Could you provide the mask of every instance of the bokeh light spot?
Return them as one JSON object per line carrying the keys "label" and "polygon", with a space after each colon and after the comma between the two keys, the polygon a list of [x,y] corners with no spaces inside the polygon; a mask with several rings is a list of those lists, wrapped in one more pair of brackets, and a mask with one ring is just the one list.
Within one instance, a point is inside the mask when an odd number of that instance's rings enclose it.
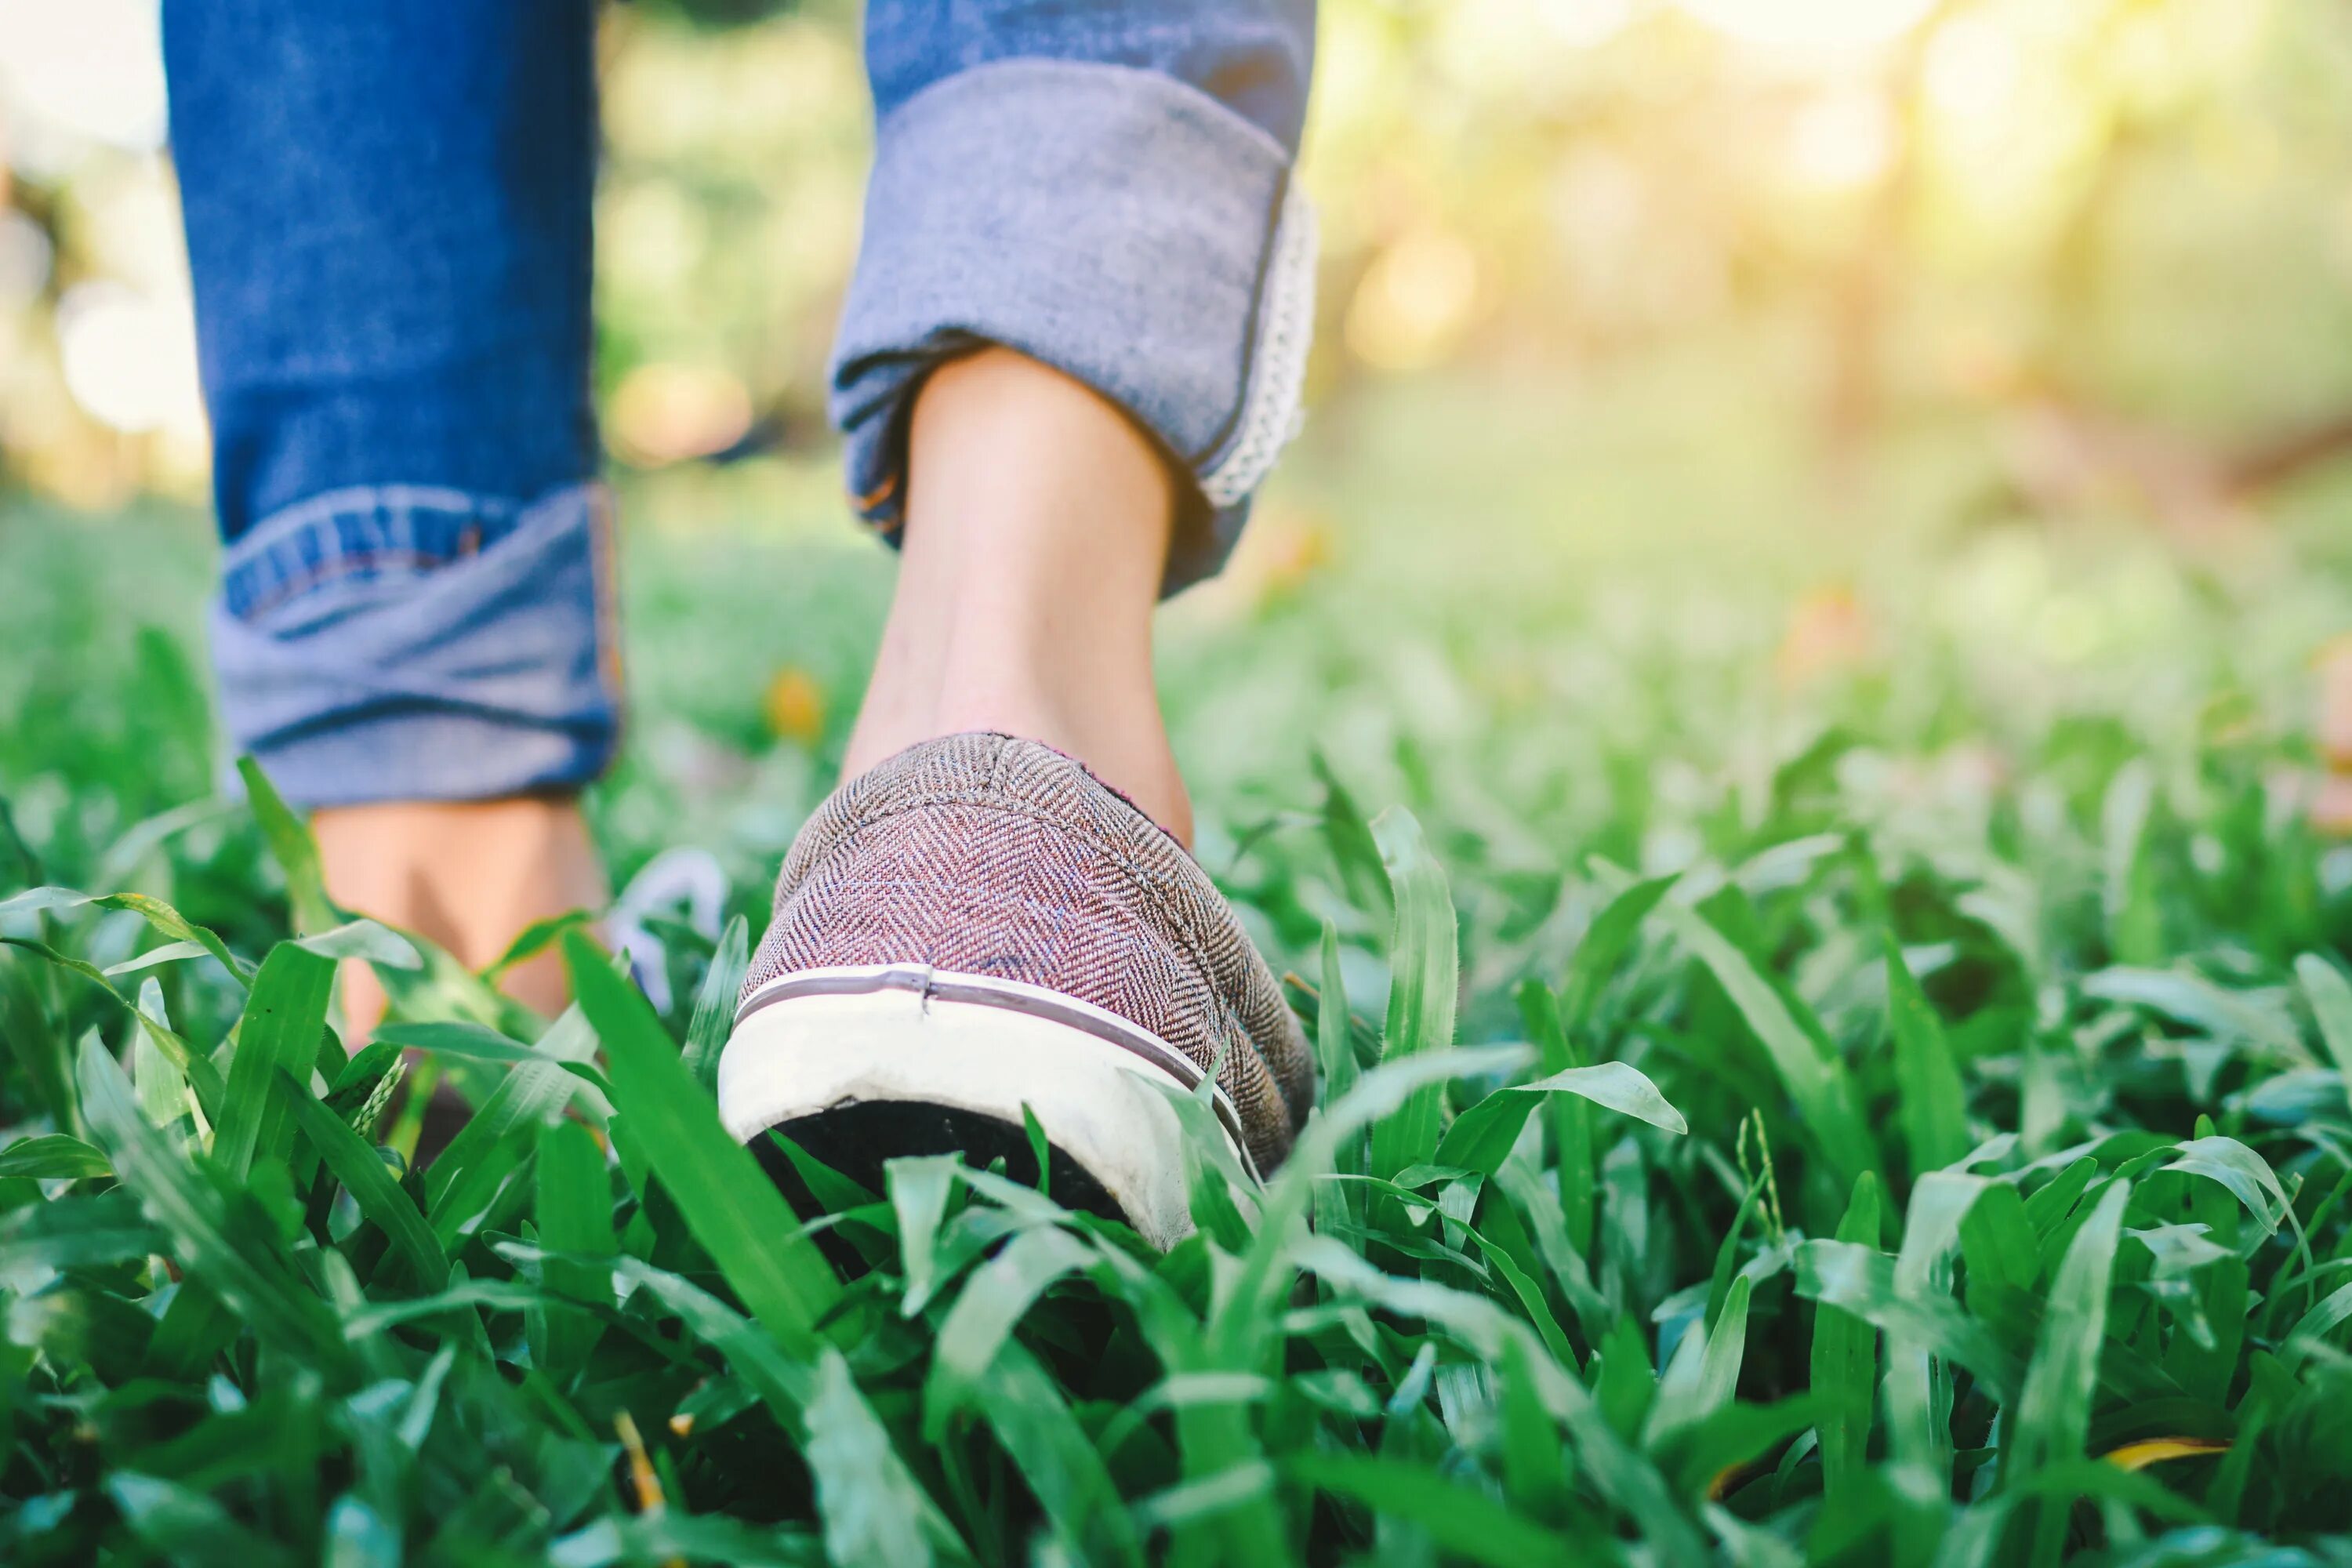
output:
{"label": "bokeh light spot", "polygon": [[1680,9],[1721,32],[1740,40],[1774,48],[1807,50],[1842,50],[1875,46],[1894,40],[1927,16],[1936,0],[1675,0]]}

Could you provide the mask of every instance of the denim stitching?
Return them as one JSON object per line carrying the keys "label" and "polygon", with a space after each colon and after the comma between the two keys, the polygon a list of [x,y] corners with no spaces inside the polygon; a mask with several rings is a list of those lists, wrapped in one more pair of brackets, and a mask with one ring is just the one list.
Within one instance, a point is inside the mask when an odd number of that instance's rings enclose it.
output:
{"label": "denim stitching", "polygon": [[496,519],[512,515],[518,509],[509,503],[445,487],[396,483],[375,486],[349,486],[314,495],[271,512],[228,544],[228,558],[232,566],[242,563],[240,557],[255,557],[323,522],[361,514],[440,512]]}
{"label": "denim stitching", "polygon": [[237,611],[239,618],[250,621],[312,590],[345,577],[373,574],[386,565],[404,565],[423,574],[466,557],[464,552],[444,556],[420,551],[389,549],[341,553],[310,567],[305,573],[288,576],[244,602]]}
{"label": "denim stitching", "polygon": [[[591,482],[562,488],[525,504],[436,487],[402,484],[346,488],[315,496],[273,513],[230,546],[222,570],[223,603],[237,619],[250,622],[330,583],[396,568],[425,574],[475,557],[545,508],[574,494],[584,494],[592,510],[601,506],[602,487]],[[382,536],[406,536],[404,543],[367,544],[347,542],[352,530]],[[420,537],[437,531],[450,536],[446,549],[428,548]]]}

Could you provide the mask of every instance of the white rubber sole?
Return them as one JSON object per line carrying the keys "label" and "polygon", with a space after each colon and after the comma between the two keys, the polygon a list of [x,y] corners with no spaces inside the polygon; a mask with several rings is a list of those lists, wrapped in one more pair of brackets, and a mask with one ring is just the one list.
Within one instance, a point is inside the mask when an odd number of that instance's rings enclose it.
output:
{"label": "white rubber sole", "polygon": [[[865,1107],[901,1106],[936,1121],[957,1114],[1004,1123],[1022,1139],[1025,1105],[1053,1146],[1100,1186],[1139,1236],[1163,1250],[1191,1233],[1181,1131],[1162,1088],[1188,1094],[1204,1075],[1167,1043],[1100,1008],[1019,983],[907,964],[799,972],[781,977],[745,998],[718,1069],[720,1117],[730,1135],[748,1143],[769,1130]],[[862,1135],[889,1139],[891,1122],[868,1112]],[[1219,1092],[1216,1108],[1238,1154],[1232,1108]],[[867,1150],[876,1156],[928,1150]]]}

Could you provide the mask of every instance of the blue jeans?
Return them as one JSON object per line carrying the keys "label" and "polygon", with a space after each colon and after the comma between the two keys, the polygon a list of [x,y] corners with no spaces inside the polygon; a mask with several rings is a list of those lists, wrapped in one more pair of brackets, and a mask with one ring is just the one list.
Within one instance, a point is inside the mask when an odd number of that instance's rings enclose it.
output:
{"label": "blue jeans", "polygon": [[[591,209],[596,142],[593,0],[166,0],[164,43],[226,559],[211,627],[226,728],[299,804],[477,798],[584,784],[608,762],[620,717],[607,513],[589,389]],[[1167,575],[1171,592],[1214,571],[1295,419],[1312,310],[1313,222],[1291,182],[1310,66],[1313,0],[870,0],[865,27],[878,130],[861,251],[840,324],[829,389],[856,506],[886,536],[899,526],[907,407],[928,370],[982,343],[1004,343],[1083,380],[1127,409],[1188,479]]]}

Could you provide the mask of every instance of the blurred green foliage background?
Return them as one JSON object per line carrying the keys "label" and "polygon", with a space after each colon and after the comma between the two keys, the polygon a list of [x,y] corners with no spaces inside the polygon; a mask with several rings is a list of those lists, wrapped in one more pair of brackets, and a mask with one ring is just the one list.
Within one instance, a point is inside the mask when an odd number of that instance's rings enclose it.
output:
{"label": "blurred green foliage background", "polygon": [[[2225,524],[2334,455],[2352,397],[2352,13],[2312,0],[1326,0],[1305,170],[1326,234],[1314,400],[1327,420],[1380,382],[1434,373],[1560,388],[1653,362],[1801,416],[1831,497],[1849,497],[1889,434],[1935,419],[1980,434],[1991,500],[2045,509],[2121,506],[2190,530]],[[599,206],[600,374],[611,447],[624,468],[654,470],[720,454],[750,459],[729,510],[824,460],[822,366],[841,287],[855,257],[868,126],[853,5],[671,0],[607,7],[604,40],[607,163]],[[10,174],[0,193],[0,468],[10,482],[79,509],[110,509],[146,490],[200,499],[205,464],[150,0],[0,0],[0,129]]]}

